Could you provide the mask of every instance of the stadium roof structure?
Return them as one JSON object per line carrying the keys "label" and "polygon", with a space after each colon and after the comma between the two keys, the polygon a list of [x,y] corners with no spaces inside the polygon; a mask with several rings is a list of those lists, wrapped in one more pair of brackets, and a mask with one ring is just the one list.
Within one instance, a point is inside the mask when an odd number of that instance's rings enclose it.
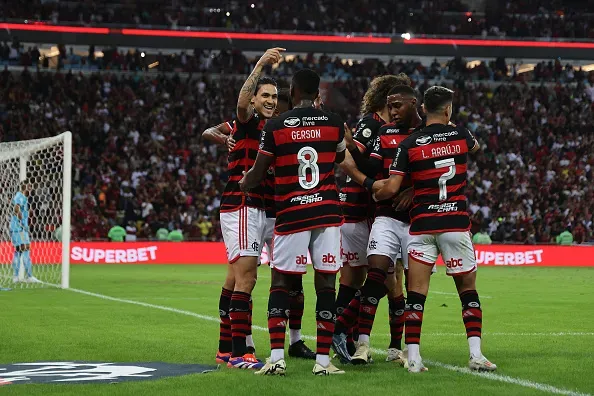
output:
{"label": "stadium roof structure", "polygon": [[345,34],[341,35],[280,33],[249,33],[186,29],[177,30],[123,28],[52,25],[41,23],[12,23],[2,22],[0,26],[0,40],[10,40],[15,36],[24,42],[72,44],[77,45],[108,45],[133,47],[230,49],[235,48],[245,51],[261,51],[273,46],[281,46],[296,52],[337,53],[348,54],[442,56],[489,57],[539,58],[594,59],[594,41],[570,41],[554,39],[530,40],[522,40],[464,37],[413,37],[409,34],[394,36]]}

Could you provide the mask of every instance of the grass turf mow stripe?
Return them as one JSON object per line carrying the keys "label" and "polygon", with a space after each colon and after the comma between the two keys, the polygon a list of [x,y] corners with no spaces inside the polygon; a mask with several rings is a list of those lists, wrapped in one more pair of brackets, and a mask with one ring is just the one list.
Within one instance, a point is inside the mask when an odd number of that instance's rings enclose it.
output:
{"label": "grass turf mow stripe", "polygon": [[[499,374],[474,372],[466,368],[435,361],[428,361],[427,364],[463,374],[471,375],[490,380],[495,381],[512,384],[548,393],[571,396],[593,396],[586,393],[582,393],[560,388],[550,385]],[[139,301],[119,298],[91,292],[79,289],[70,288],[69,291],[106,300],[122,303],[131,304],[170,312],[193,317],[203,320],[218,323],[220,318],[165,306],[152,304]],[[569,333],[550,333],[550,335],[556,336],[577,334],[584,335],[592,335],[593,333]],[[253,325],[252,329],[265,332],[269,329],[259,326]],[[385,351],[378,349],[371,349],[375,354],[386,355]],[[303,335],[302,338],[310,340],[316,340],[314,336]],[[544,335],[549,333],[533,333],[537,335]]]}

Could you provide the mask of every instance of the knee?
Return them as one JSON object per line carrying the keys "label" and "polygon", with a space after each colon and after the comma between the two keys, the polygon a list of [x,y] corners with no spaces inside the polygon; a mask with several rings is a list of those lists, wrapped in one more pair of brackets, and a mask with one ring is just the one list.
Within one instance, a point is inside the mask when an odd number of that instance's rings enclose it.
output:
{"label": "knee", "polygon": [[315,282],[315,287],[317,291],[325,289],[335,289],[336,285],[336,274],[332,274],[316,272],[314,280]]}
{"label": "knee", "polygon": [[246,273],[241,277],[236,278],[234,284],[234,290],[240,291],[243,292],[251,293],[256,283],[256,277],[250,273]]}
{"label": "knee", "polygon": [[302,278],[300,275],[290,275],[281,273],[273,269],[271,273],[271,288],[281,288],[287,290],[293,290],[293,287],[296,282],[296,277]]}

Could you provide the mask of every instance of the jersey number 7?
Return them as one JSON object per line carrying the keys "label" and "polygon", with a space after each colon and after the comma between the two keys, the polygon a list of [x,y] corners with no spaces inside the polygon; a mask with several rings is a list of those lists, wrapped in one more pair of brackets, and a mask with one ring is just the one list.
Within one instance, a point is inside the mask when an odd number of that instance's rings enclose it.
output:
{"label": "jersey number 7", "polygon": [[439,190],[439,200],[444,202],[447,198],[447,181],[452,179],[456,174],[456,164],[454,158],[449,158],[447,159],[435,161],[435,167],[439,169],[442,168],[447,168],[447,171],[440,176],[438,180]]}

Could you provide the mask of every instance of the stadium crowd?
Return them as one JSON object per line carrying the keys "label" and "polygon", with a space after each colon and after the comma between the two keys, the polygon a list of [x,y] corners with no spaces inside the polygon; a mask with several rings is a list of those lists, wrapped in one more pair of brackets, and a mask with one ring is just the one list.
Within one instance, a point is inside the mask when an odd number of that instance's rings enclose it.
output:
{"label": "stadium crowd", "polygon": [[[276,68],[267,70],[269,74],[275,77],[289,77],[296,70],[306,67],[314,70],[324,78],[345,81],[355,78],[372,78],[378,75],[407,73],[415,83],[434,78],[484,80],[492,81],[545,82],[555,81],[564,83],[579,82],[589,79],[589,73],[569,63],[563,63],[560,59],[538,62],[531,71],[519,73],[521,65],[514,63],[508,64],[504,58],[472,64],[460,57],[454,58],[443,64],[435,60],[429,65],[424,65],[419,61],[391,59],[387,62],[376,58],[357,60],[346,60],[339,57],[332,57],[326,54],[316,55],[310,53],[304,56],[297,55],[285,57]],[[51,67],[67,70],[92,70],[147,71],[152,64],[152,69],[161,72],[248,74],[258,59],[248,57],[239,50],[225,51],[195,50],[190,53],[182,52],[178,54],[146,54],[140,50],[124,52],[115,48],[103,49],[101,58],[95,56],[96,50],[94,46],[89,47],[87,56],[81,56],[73,51],[72,46],[68,51],[64,45],[57,45],[58,53],[55,57],[56,64]],[[16,40],[12,43],[0,43],[0,65],[24,66],[38,68],[49,68],[49,58],[41,57],[38,47],[25,48]]]}
{"label": "stadium crowd", "polygon": [[[0,75],[0,142],[52,136],[66,130],[74,131],[73,186],[73,239],[105,238],[111,225],[120,224],[136,228],[138,238],[154,238],[158,229],[182,230],[188,239],[221,240],[217,209],[227,176],[225,148],[200,140],[201,131],[232,117],[243,78],[226,77],[185,80],[176,76],[96,74],[32,72],[12,73],[5,69]],[[592,167],[594,160],[593,108],[594,78],[589,75],[589,81],[573,87],[565,85],[535,88],[519,84],[504,84],[494,89],[478,82],[456,82],[455,121],[466,126],[476,134],[484,149],[469,167],[469,189],[474,232],[485,228],[494,241],[524,243],[549,242],[567,227],[571,226],[576,242],[592,240],[594,205]],[[341,107],[339,112],[352,127],[358,118],[358,105],[367,87],[368,79],[351,79],[334,83],[332,94],[340,96],[351,106]],[[416,86],[421,92],[429,86],[425,79]]]}
{"label": "stadium crowd", "polygon": [[349,2],[349,7],[344,7],[344,2],[335,0],[310,0],[295,2],[288,0],[265,2],[260,0],[246,1],[231,1],[224,4],[214,1],[193,1],[176,0],[156,4],[153,0],[131,1],[125,0],[101,2],[66,2],[39,0],[31,2],[21,2],[13,0],[1,0],[0,18],[14,20],[41,21],[54,24],[78,24],[83,25],[122,24],[143,27],[167,27],[172,29],[204,27],[237,31],[289,30],[306,32],[367,33],[399,34],[406,32],[418,35],[433,34],[526,37],[594,38],[594,29],[589,12],[594,12],[594,7],[591,2],[563,1],[536,1],[532,0],[497,2],[498,7],[487,7],[486,12],[476,14],[459,0],[437,1],[433,0],[417,1],[410,0],[402,1],[355,0]]}

